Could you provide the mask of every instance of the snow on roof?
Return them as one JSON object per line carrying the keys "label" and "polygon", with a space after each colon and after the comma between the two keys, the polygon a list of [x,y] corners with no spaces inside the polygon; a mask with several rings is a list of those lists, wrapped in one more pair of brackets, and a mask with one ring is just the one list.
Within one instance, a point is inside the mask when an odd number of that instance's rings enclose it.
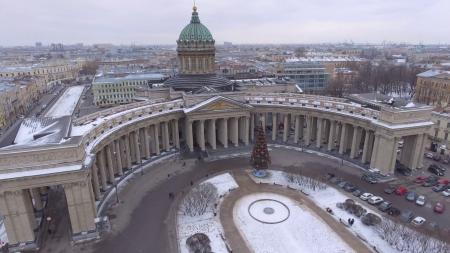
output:
{"label": "snow on roof", "polygon": [[210,98],[195,105],[193,107],[187,108],[184,109],[184,112],[187,113],[194,111],[208,104],[218,100],[224,100],[234,104],[240,104],[243,106],[249,106],[244,104],[243,104],[232,99],[226,97],[220,96],[215,96],[211,98]]}
{"label": "snow on roof", "polygon": [[54,174],[59,173],[70,172],[80,170],[82,169],[82,164],[78,164],[74,165],[71,165],[58,167],[50,168],[37,169],[5,173],[0,173],[0,180],[5,180],[19,178],[32,177],[36,176]]}
{"label": "snow on roof", "polygon": [[424,72],[418,74],[417,76],[420,77],[434,77],[441,74],[450,74],[450,71],[446,71],[437,69],[430,69],[432,70],[428,70]]}
{"label": "snow on roof", "polygon": [[55,117],[70,116],[72,115],[84,89],[84,85],[79,85],[81,86],[77,86],[69,87],[57,101],[50,109],[45,115],[45,117]]}

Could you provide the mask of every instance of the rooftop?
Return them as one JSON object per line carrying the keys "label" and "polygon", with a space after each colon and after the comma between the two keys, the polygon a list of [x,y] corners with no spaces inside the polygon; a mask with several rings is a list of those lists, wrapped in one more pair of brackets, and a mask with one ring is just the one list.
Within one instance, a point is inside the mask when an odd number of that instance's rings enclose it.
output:
{"label": "rooftop", "polygon": [[160,81],[164,80],[168,77],[167,76],[159,73],[136,73],[132,74],[129,74],[125,76],[119,77],[106,76],[102,76],[96,77],[93,83],[93,84],[108,83],[119,83],[125,81],[146,80],[156,81]]}
{"label": "rooftop", "polygon": [[425,77],[423,78],[432,77],[446,79],[450,79],[450,71],[448,71],[437,69],[431,69],[424,72],[418,74],[417,76],[420,77]]}

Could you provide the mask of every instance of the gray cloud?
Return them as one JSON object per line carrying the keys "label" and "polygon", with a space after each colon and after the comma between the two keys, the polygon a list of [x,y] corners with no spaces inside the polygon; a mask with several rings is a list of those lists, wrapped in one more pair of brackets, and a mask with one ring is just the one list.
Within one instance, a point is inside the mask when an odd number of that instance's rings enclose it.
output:
{"label": "gray cloud", "polygon": [[[284,0],[208,0],[197,0],[201,21],[211,29],[217,42],[230,41],[237,43],[298,43],[354,41],[359,42],[370,42],[393,41],[397,42],[450,43],[450,1],[446,0]],[[0,27],[2,34],[1,45],[17,45],[32,44],[36,41],[72,43],[81,42],[87,43],[144,44],[173,44],[182,28],[189,22],[192,4],[190,0],[50,0],[1,0],[0,17]]]}

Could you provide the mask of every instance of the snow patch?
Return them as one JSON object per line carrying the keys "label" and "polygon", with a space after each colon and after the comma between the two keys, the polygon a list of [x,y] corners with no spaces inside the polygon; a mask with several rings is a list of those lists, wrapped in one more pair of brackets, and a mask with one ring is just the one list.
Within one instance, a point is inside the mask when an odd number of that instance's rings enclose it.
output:
{"label": "snow patch", "polygon": [[79,86],[77,86],[69,87],[50,109],[45,115],[47,117],[55,117],[70,116],[72,115],[84,89],[83,85]]}

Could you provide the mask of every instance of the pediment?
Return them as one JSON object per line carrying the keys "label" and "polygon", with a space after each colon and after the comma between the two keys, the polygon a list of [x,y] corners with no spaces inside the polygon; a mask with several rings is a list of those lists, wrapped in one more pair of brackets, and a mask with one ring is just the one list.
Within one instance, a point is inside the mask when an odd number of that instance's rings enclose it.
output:
{"label": "pediment", "polygon": [[252,107],[248,105],[235,100],[220,96],[215,96],[217,97],[214,97],[199,103],[190,108],[185,109],[185,113],[202,112],[210,112],[215,111],[213,112],[228,111],[238,111],[247,110]]}

